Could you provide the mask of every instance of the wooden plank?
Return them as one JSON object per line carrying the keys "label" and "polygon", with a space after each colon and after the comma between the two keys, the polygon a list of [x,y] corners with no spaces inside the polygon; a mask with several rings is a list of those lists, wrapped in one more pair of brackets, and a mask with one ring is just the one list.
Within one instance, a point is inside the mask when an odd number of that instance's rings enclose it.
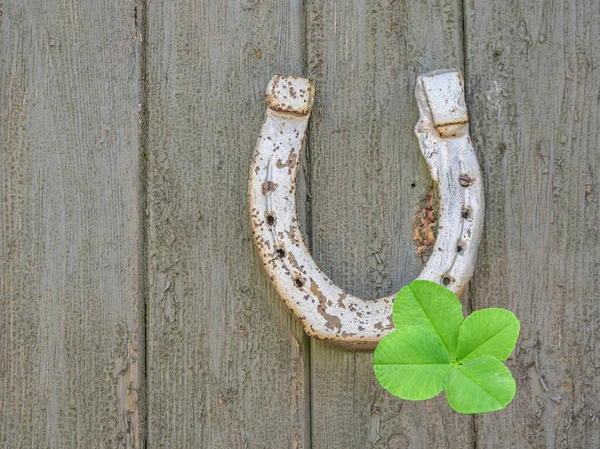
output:
{"label": "wooden plank", "polygon": [[251,242],[247,206],[247,177],[252,154],[265,113],[264,90],[274,73],[302,74],[303,18],[300,1],[156,1],[148,4],[149,137],[148,142],[149,215],[148,390],[148,447],[257,448],[285,447],[309,448],[308,345],[302,330],[266,280]]}
{"label": "wooden plank", "polygon": [[[313,253],[316,260],[338,285],[362,297],[375,297],[392,294],[418,275],[422,267],[412,240],[413,220],[418,203],[426,197],[432,184],[412,131],[418,116],[414,95],[415,77],[430,70],[455,67],[462,70],[462,27],[460,1],[392,2],[366,1],[330,2],[312,0],[307,3],[307,52],[308,74],[316,80],[317,97],[310,135]],[[373,375],[372,353],[346,351],[318,341],[311,345],[312,448],[354,448],[363,447],[402,448],[467,447],[472,444],[471,418],[454,414],[442,396],[432,401],[413,403],[396,399],[380,387]]]}
{"label": "wooden plank", "polygon": [[35,447],[61,448],[74,447],[139,448],[142,444],[141,389],[144,361],[141,226],[142,211],[138,127],[138,44],[136,29],[136,3],[132,0],[117,0],[73,2],[4,0],[1,4],[0,49],[0,296],[3,310],[0,316],[0,446],[8,448]]}
{"label": "wooden plank", "polygon": [[511,309],[520,317],[522,329],[517,349],[508,364],[516,379],[518,387],[517,399],[504,411],[477,418],[478,448],[536,447],[559,448],[600,448],[600,432],[598,424],[598,399],[600,383],[598,375],[600,308],[599,282],[600,252],[599,227],[600,213],[599,96],[600,74],[596,59],[600,51],[600,10],[598,3],[590,0],[529,2],[502,2],[465,2],[468,60],[466,82],[472,121],[472,136],[486,175],[487,214],[485,235],[473,289],[476,308],[500,306]]}

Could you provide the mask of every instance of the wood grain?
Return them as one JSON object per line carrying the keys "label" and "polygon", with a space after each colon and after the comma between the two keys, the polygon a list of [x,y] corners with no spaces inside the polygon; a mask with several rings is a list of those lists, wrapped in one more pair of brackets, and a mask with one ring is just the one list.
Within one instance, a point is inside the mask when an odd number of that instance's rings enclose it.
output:
{"label": "wood grain", "polygon": [[0,446],[7,448],[51,448],[82,447],[137,448],[142,446],[144,340],[142,330],[143,319],[140,158],[138,123],[139,86],[138,81],[139,41],[136,26],[136,2],[129,0],[84,1],[80,2],[3,0],[0,4],[0,268]]}
{"label": "wood grain", "polygon": [[[598,354],[600,327],[600,48],[600,6],[591,0],[527,2],[458,0],[390,1],[162,0],[42,1],[0,0],[0,305],[0,446],[5,448],[62,447],[139,448],[143,447],[258,448],[600,448]],[[317,97],[298,192],[302,223],[316,261],[341,287],[366,298],[392,294],[418,275],[422,265],[413,242],[413,217],[432,185],[412,131],[417,115],[413,92],[416,76],[429,70],[454,67],[464,71],[473,139],[486,179],[486,230],[473,283],[464,308],[506,307],[521,318],[522,336],[508,364],[518,383],[518,396],[506,410],[474,418],[451,413],[443,396],[418,404],[394,399],[378,385],[372,373],[372,353],[342,350],[307,338],[267,281],[250,240],[246,199],[247,170],[265,110],[263,90],[274,73],[310,76],[317,84]]]}
{"label": "wood grain", "polygon": [[148,447],[249,448],[309,448],[308,339],[264,276],[251,242],[247,206],[247,177],[252,154],[265,113],[264,89],[274,73],[302,74],[303,20],[300,1],[152,1],[148,4],[148,105],[149,117],[148,154],[149,265],[148,336]]}
{"label": "wood grain", "polygon": [[599,289],[600,248],[599,231],[600,209],[599,101],[600,71],[597,61],[600,50],[600,8],[597,2],[582,0],[567,2],[549,0],[542,2],[465,2],[468,58],[466,82],[472,121],[472,136],[486,175],[486,231],[473,287],[474,307],[505,307],[514,311],[521,320],[521,336],[516,350],[508,364],[516,378],[518,389],[517,399],[504,411],[477,418],[478,448],[526,447],[531,448],[600,448],[599,410],[598,345],[600,320]]}
{"label": "wood grain", "polygon": [[[392,294],[418,275],[422,267],[412,240],[413,220],[419,201],[424,200],[432,184],[413,133],[418,114],[414,97],[414,86],[417,76],[430,70],[456,67],[462,69],[462,27],[460,1],[386,2],[370,1],[330,2],[311,0],[306,3],[308,74],[316,81],[317,97],[310,130],[312,249],[315,260],[339,286],[365,298]],[[433,401],[413,403],[394,398],[379,386],[373,374],[372,353],[350,352],[319,342],[311,342],[312,448],[463,448],[472,445],[471,418],[453,414],[442,395]]]}

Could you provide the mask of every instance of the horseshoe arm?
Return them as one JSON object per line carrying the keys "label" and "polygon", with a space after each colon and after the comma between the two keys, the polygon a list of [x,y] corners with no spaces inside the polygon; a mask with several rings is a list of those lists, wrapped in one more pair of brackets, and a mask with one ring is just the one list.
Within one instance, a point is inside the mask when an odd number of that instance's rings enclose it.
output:
{"label": "horseshoe arm", "polygon": [[[348,347],[367,349],[373,348],[382,337],[393,329],[391,314],[395,295],[374,300],[360,299],[339,288],[321,271],[312,258],[303,240],[297,217],[295,195],[297,166],[315,94],[313,83],[305,78],[274,76],[267,88],[267,112],[251,163],[249,179],[249,207],[251,228],[260,259],[269,279],[287,305],[300,320],[308,335]],[[468,133],[468,120],[460,75],[451,71],[440,71],[421,76],[417,82],[416,94],[420,112],[420,119],[415,129],[421,149],[440,192],[439,224],[435,250],[419,278],[439,282],[459,294],[471,279],[483,225],[483,189],[478,165]]]}
{"label": "horseshoe arm", "polygon": [[477,158],[474,152],[469,132],[468,116],[464,95],[463,80],[457,71],[442,70],[428,73],[419,77],[416,85],[415,94],[420,113],[420,117],[415,129],[421,151],[428,164],[433,179],[437,183],[440,197],[438,228],[434,250],[419,278],[441,283],[458,295],[464,291],[473,274],[479,245],[481,241],[484,219],[484,195],[482,177]]}

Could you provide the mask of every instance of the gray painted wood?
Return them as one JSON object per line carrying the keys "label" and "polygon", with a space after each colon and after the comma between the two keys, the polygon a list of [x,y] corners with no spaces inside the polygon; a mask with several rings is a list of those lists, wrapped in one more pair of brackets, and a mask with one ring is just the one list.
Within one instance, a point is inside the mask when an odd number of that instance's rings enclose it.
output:
{"label": "gray painted wood", "polygon": [[0,257],[0,446],[6,448],[57,448],[78,447],[141,448],[144,350],[142,281],[140,156],[138,133],[138,44],[134,0],[85,1],[81,2],[3,0],[0,4]]}
{"label": "gray painted wood", "polygon": [[308,362],[307,337],[270,286],[260,266],[250,238],[247,204],[247,175],[252,154],[265,113],[264,90],[274,73],[302,74],[303,20],[300,1],[151,1],[148,6],[148,182],[149,237],[148,258],[148,447],[249,448],[309,448]]}
{"label": "gray painted wood", "polygon": [[477,448],[585,448],[600,447],[598,362],[600,243],[599,231],[600,209],[599,101],[600,7],[597,2],[585,0],[565,2],[551,0],[527,5],[509,1],[489,2],[465,2],[467,49],[467,71],[466,82],[472,126],[471,132],[485,172],[487,209],[485,237],[473,286],[474,307],[478,308],[499,306],[513,310],[520,317],[522,329],[517,349],[508,364],[518,384],[517,397],[507,410],[477,418]]}
{"label": "gray painted wood", "polygon": [[[600,447],[598,362],[600,246],[599,68],[600,7],[594,2],[464,2],[464,24],[460,1],[358,1],[242,0],[223,2],[174,0],[30,1],[2,0],[0,20],[0,293],[0,447],[86,447],[335,448],[525,448]],[[522,336],[508,364],[518,382],[518,396],[507,410],[473,419],[451,413],[443,397],[418,404],[394,399],[376,384],[370,353],[348,351],[308,339],[266,280],[249,238],[246,198],[247,169],[264,114],[263,90],[273,73],[308,75],[318,83],[315,109],[298,199],[315,259],[340,286],[366,298],[390,294],[415,277],[422,267],[412,240],[413,217],[431,184],[412,131],[417,115],[412,89],[417,74],[444,67],[465,69],[472,137],[486,176],[486,231],[476,274],[464,309],[499,306],[514,310],[522,321]]]}
{"label": "gray painted wood", "polygon": [[[338,285],[362,297],[375,297],[392,294],[418,276],[422,267],[412,240],[413,220],[419,202],[426,197],[432,182],[422,161],[413,129],[418,116],[414,95],[415,77],[429,70],[455,67],[462,70],[462,27],[460,2],[387,2],[371,1],[331,2],[312,0],[307,2],[307,52],[308,74],[316,80],[317,98],[310,131],[312,249],[315,260]],[[394,398],[379,386],[373,374],[372,353],[342,350],[325,343],[313,341],[311,346],[312,448],[407,448],[468,447],[472,445],[471,418],[452,413],[443,396],[427,402],[413,403]]]}

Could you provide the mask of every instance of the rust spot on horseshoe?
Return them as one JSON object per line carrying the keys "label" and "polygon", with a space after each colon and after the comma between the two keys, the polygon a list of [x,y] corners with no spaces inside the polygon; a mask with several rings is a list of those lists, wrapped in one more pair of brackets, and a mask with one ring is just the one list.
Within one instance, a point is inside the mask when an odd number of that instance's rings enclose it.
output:
{"label": "rust spot on horseshoe", "polygon": [[268,193],[275,191],[279,185],[280,184],[275,183],[271,181],[266,181],[262,183],[261,190],[263,196],[264,196]]}
{"label": "rust spot on horseshoe", "polygon": [[342,293],[340,293],[338,299],[337,303],[340,308],[346,308],[344,301],[344,300],[348,295],[347,291]]}
{"label": "rust spot on horseshoe", "polygon": [[288,158],[285,162],[285,163],[280,159],[278,159],[276,163],[276,167],[281,169],[287,167],[288,169],[288,174],[291,174],[293,169],[295,166],[297,162],[298,155],[295,151],[291,151],[289,154]]}
{"label": "rust spot on horseshoe", "polygon": [[327,308],[327,299],[324,294],[320,291],[316,282],[311,277],[310,282],[311,280],[310,290],[313,295],[316,296],[319,302],[319,306],[317,308],[317,312],[325,318],[326,322],[326,327],[331,330],[335,330],[340,331],[342,327],[339,317],[332,315],[328,314],[326,310]]}
{"label": "rust spot on horseshoe", "polygon": [[433,186],[426,197],[418,204],[413,223],[413,240],[417,248],[417,254],[422,261],[426,262],[432,254],[436,240],[437,222],[434,197],[434,191]]}

